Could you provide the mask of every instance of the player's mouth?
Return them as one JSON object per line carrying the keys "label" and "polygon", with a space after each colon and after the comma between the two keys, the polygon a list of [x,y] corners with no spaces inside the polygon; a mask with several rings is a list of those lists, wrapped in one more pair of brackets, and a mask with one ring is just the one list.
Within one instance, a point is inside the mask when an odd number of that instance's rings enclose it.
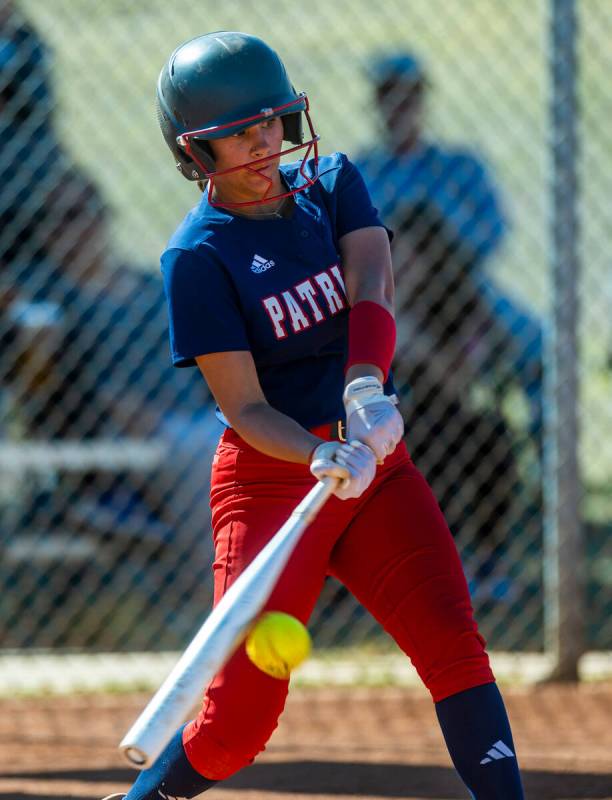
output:
{"label": "player's mouth", "polygon": [[261,173],[265,173],[263,174],[269,175],[273,174],[278,167],[277,163],[271,162],[254,168],[256,172]]}

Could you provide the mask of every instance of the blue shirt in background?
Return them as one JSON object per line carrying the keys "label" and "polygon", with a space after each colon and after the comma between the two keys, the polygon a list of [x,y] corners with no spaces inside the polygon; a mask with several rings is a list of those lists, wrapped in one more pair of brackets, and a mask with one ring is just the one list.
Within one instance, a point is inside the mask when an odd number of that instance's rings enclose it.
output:
{"label": "blue shirt in background", "polygon": [[398,156],[385,149],[373,149],[360,155],[355,162],[363,175],[374,203],[385,223],[397,229],[416,208],[425,205],[444,223],[446,238],[463,248],[473,267],[497,248],[506,230],[506,224],[491,180],[481,162],[464,151],[446,150],[434,143],[424,143],[405,155]]}

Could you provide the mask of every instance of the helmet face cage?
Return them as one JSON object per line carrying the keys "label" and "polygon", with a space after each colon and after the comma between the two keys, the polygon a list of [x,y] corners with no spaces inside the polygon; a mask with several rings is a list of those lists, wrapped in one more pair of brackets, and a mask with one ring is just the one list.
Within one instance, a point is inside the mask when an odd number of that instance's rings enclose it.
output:
{"label": "helmet face cage", "polygon": [[[176,137],[177,148],[194,162],[202,173],[203,179],[208,181],[208,199],[211,205],[235,208],[271,202],[295,195],[313,185],[318,179],[318,142],[320,138],[316,133],[309,112],[309,102],[305,93],[301,93],[293,100],[278,107],[262,109],[257,115],[219,125],[214,125],[203,129],[188,131]],[[203,144],[211,139],[222,138],[223,129],[232,129],[232,133],[236,132],[236,125],[241,130],[275,116],[280,117],[304,113],[311,137],[306,141],[267,156],[222,170],[210,169],[214,161],[211,156],[206,157],[196,145]],[[215,177],[245,170],[257,172],[255,167],[275,159],[295,152],[302,149],[306,149],[300,165],[299,172],[304,181],[302,185],[286,192],[271,196],[268,195],[274,181],[258,172],[258,176],[269,183],[261,198],[237,203],[215,202],[213,198]],[[305,166],[312,152],[314,163],[314,171],[312,176],[306,175]]]}

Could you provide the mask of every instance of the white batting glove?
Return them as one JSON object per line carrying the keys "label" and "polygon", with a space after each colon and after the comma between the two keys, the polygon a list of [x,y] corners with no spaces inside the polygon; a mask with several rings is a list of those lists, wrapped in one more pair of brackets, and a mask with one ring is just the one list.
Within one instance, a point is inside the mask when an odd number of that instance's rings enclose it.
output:
{"label": "white batting glove", "polygon": [[355,439],[366,444],[374,453],[379,464],[394,451],[404,435],[404,425],[402,417],[396,408],[397,400],[396,396],[386,396],[380,381],[374,376],[356,378],[346,386],[343,396],[347,423],[347,438],[350,442]]}
{"label": "white batting glove", "polygon": [[334,494],[342,500],[359,497],[369,486],[374,478],[376,470],[376,457],[370,448],[358,441],[353,441],[349,443],[333,442],[325,442],[321,444],[314,450],[311,460],[310,469],[313,475],[319,480],[325,477],[339,478],[340,482]]}

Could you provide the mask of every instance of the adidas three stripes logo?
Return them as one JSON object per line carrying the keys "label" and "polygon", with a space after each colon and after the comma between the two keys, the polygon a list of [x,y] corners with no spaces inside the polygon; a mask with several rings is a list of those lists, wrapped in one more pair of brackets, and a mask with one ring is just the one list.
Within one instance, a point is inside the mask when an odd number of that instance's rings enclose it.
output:
{"label": "adidas three stripes logo", "polygon": [[252,272],[257,273],[262,273],[275,266],[275,262],[270,259],[266,259],[258,255],[254,255],[252,263],[250,268]]}
{"label": "adidas three stripes logo", "polygon": [[481,766],[493,761],[515,756],[511,749],[500,740],[498,740],[487,752],[487,756],[480,761]]}

